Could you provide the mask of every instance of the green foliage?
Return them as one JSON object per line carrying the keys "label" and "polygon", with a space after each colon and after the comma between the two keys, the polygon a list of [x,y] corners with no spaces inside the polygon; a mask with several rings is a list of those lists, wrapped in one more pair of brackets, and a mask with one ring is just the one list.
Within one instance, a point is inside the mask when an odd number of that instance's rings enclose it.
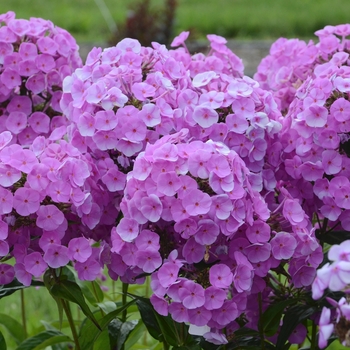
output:
{"label": "green foliage", "polygon": [[[87,350],[92,349],[94,344],[111,322],[126,309],[135,302],[134,300],[119,308],[100,318],[95,313],[94,318],[98,317],[99,321],[100,329],[99,329],[92,323],[91,319],[86,319],[82,324],[79,335],[79,339],[81,340],[81,350]],[[108,336],[108,331],[107,334]]]}
{"label": "green foliage", "polygon": [[261,320],[261,322],[265,336],[272,336],[277,332],[283,312],[287,307],[296,303],[297,301],[294,299],[287,299],[274,304],[269,307],[263,314]]}
{"label": "green foliage", "polygon": [[21,324],[16,320],[10,316],[6,314],[0,314],[0,323],[3,327],[7,328],[6,329],[17,344],[17,345],[21,343],[25,338],[25,333]]}
{"label": "green foliage", "polygon": [[54,345],[60,343],[65,343],[69,342],[72,343],[72,340],[66,335],[61,332],[53,330],[47,330],[27,339],[18,346],[17,350],[35,350],[46,349],[46,347]]}
{"label": "green foliage", "polygon": [[277,339],[276,348],[278,349],[282,348],[287,341],[292,332],[298,324],[307,319],[314,314],[317,310],[316,306],[311,306],[307,304],[302,305],[298,304],[298,305],[291,306],[285,314],[283,318],[283,323],[281,328]]}
{"label": "green foliage", "polygon": [[[22,285],[17,279],[14,279],[12,282],[6,285],[0,285],[0,299],[2,298],[10,295],[17,291],[27,288],[27,287]],[[32,286],[41,286],[45,285],[41,282],[39,281],[32,281]]]}
{"label": "green foliage", "polygon": [[1,331],[0,333],[0,349],[5,350],[7,350],[7,347],[5,339]]}
{"label": "green foliage", "polygon": [[[203,38],[206,34],[213,33],[229,38],[250,39],[276,39],[281,36],[289,37],[312,38],[314,32],[328,24],[333,25],[348,22],[348,14],[350,10],[350,3],[342,0],[320,0],[316,1],[308,0],[286,0],[282,1],[270,0],[205,0],[205,7],[202,0],[178,0],[175,23],[175,34],[185,30],[191,30],[192,37]],[[56,1],[38,0],[32,1],[28,7],[28,0],[0,1],[0,13],[12,10],[16,12],[18,18],[40,17],[51,20],[56,24],[66,29],[80,42],[106,43],[111,34],[109,28],[100,11],[98,6],[94,0],[64,0]],[[117,25],[120,29],[125,22],[128,10],[136,0],[104,0],[104,1]],[[165,2],[161,0],[152,0],[151,3],[155,6],[159,6]]]}

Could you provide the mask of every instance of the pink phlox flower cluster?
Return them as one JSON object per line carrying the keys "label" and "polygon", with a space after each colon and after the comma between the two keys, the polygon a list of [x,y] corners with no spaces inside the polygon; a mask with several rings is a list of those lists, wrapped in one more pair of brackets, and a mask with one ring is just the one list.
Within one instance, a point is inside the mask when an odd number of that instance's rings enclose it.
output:
{"label": "pink phlox flower cluster", "polygon": [[[187,322],[198,327],[209,326],[210,333],[222,335],[221,330],[229,325],[244,313],[253,324],[247,302],[248,298],[254,299],[266,286],[264,279],[268,274],[270,269],[278,266],[281,262],[292,261],[294,270],[290,271],[293,276],[293,282],[297,288],[310,285],[320,262],[316,251],[320,247],[309,229],[308,218],[297,202],[289,199],[283,208],[284,220],[290,220],[289,226],[296,226],[294,233],[272,231],[267,221],[271,215],[267,205],[258,192],[253,189],[250,183],[249,170],[236,152],[219,142],[187,141],[189,131],[185,129],[180,132],[163,137],[152,145],[148,144],[145,150],[136,158],[133,170],[127,175],[127,183],[121,205],[124,217],[112,232],[111,262],[108,266],[113,277],[129,283],[139,283],[145,273],[151,274],[153,294],[151,301],[157,311],[163,315],[170,314],[177,322]],[[204,264],[208,265],[200,270],[196,264]]]}
{"label": "pink phlox flower cluster", "polygon": [[317,272],[317,276],[312,286],[313,298],[317,299],[321,298],[324,292],[327,288],[332,291],[339,291],[346,290],[350,282],[350,241],[345,241],[338,245],[333,245],[330,249],[328,253],[328,257],[330,261],[321,267]]}
{"label": "pink phlox flower cluster", "polygon": [[[170,102],[180,79],[186,79],[185,69],[181,63],[173,60],[165,47],[150,48],[142,47],[138,41],[133,39],[124,39],[114,47],[102,50],[98,48],[93,49],[88,55],[85,66],[77,70],[64,80],[64,92],[61,102],[61,107],[72,124],[69,133],[71,142],[83,152],[94,152],[98,150],[118,153],[125,158],[135,157],[139,152],[143,150],[147,142],[151,142],[163,135],[174,131],[174,106]],[[120,163],[124,163],[122,159],[118,159]]]}
{"label": "pink phlox flower cluster", "polygon": [[350,102],[348,100],[348,90],[349,70],[347,66],[339,66],[331,61],[320,65],[315,68],[313,78],[309,77],[299,88],[286,116],[283,121],[283,126],[279,141],[282,147],[278,150],[279,158],[277,165],[282,170],[276,173],[276,179],[282,183],[294,198],[299,198],[307,215],[311,218],[315,213],[320,221],[327,220],[329,228],[340,224],[347,231],[350,227],[349,220],[350,198],[348,142]]}
{"label": "pink phlox flower cluster", "polygon": [[347,51],[350,44],[347,38],[350,34],[348,23],[335,26],[328,26],[315,32],[319,41],[315,44],[312,40],[307,43],[298,39],[291,39],[281,38],[272,44],[269,55],[264,58],[261,62],[254,77],[261,85],[261,87],[269,91],[273,91],[275,98],[280,110],[285,114],[288,110],[291,103],[294,99],[296,92],[300,86],[309,76],[313,76],[315,67],[326,62],[331,62],[339,66],[347,63],[348,57]]}
{"label": "pink phlox flower cluster", "polygon": [[[91,244],[95,241],[109,241],[110,230],[119,212],[114,205],[115,192],[124,187],[125,175],[120,173],[113,164],[106,169],[97,169],[90,158],[81,154],[75,147],[63,140],[53,142],[41,136],[37,137],[28,149],[16,143],[11,143],[13,136],[8,130],[0,134],[3,144],[0,154],[0,193],[1,199],[0,210],[1,218],[0,257],[13,256],[16,261],[13,274],[5,273],[3,282],[10,283],[15,276],[22,284],[29,285],[32,277],[40,277],[47,267],[55,268],[64,266],[71,261],[76,268],[80,279],[94,280],[100,273],[102,265],[98,254],[92,253]],[[103,185],[109,188],[109,192],[103,190]]]}
{"label": "pink phlox flower cluster", "polygon": [[62,111],[59,104],[62,94],[62,82],[65,77],[71,74],[74,70],[82,65],[78,50],[79,48],[74,39],[67,31],[54,25],[49,21],[38,18],[32,18],[28,20],[16,19],[14,13],[9,12],[3,15],[1,20],[2,24],[0,28],[0,101],[4,103],[1,112],[2,116],[0,126],[0,132],[9,131],[15,136],[13,141],[26,146],[30,145],[37,136],[41,135],[50,136],[54,139],[58,139],[64,132],[67,125],[66,119],[61,116]]}
{"label": "pink phlox flower cluster", "polygon": [[182,32],[175,38],[171,44],[171,47],[175,47],[182,46],[179,49],[171,51],[171,55],[177,60],[182,61],[187,69],[189,69],[192,77],[194,77],[200,73],[203,73],[207,71],[212,71],[225,74],[234,77],[243,77],[244,67],[242,60],[227,47],[227,40],[220,36],[213,34],[206,35],[210,43],[210,49],[207,55],[200,53],[190,56],[185,42],[189,35],[189,32]]}

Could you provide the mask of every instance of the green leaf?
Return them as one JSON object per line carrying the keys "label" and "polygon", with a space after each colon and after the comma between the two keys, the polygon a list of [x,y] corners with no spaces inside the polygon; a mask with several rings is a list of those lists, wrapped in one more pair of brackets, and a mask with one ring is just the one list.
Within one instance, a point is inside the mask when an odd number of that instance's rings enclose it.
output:
{"label": "green leaf", "polygon": [[[135,344],[144,336],[147,331],[145,326],[141,319],[138,323],[132,332],[130,334],[127,339],[125,343],[125,350],[131,349],[133,346]],[[162,344],[160,343],[156,342],[159,344]]]}
{"label": "green leaf", "polygon": [[105,330],[101,332],[97,339],[95,341],[93,345],[93,349],[95,350],[108,349],[112,349],[112,347],[110,345],[110,340],[109,336],[108,329],[105,329]]}
{"label": "green leaf", "polygon": [[189,345],[185,345],[177,347],[173,347],[173,350],[201,350],[201,346],[198,344],[193,344]]}
{"label": "green leaf", "polygon": [[139,321],[137,320],[128,321],[123,323],[119,319],[115,319],[108,325],[108,329],[110,340],[111,345],[116,347],[117,350],[119,350],[122,348],[131,332],[134,330],[137,325]]}
{"label": "green leaf", "polygon": [[16,320],[10,316],[9,316],[5,314],[0,314],[0,324],[2,324],[7,330],[16,343],[19,344],[24,341],[25,337],[25,332],[24,332],[22,324],[21,324]]}
{"label": "green leaf", "polygon": [[51,294],[56,297],[64,299],[77,304],[81,307],[83,313],[95,324],[97,328],[101,329],[99,324],[95,318],[92,312],[86,303],[82,292],[79,286],[74,282],[67,280],[60,280],[52,286],[50,290]]}
{"label": "green leaf", "polygon": [[[140,313],[141,317],[149,332],[151,336],[160,341],[168,343],[169,345],[176,346],[184,345],[184,340],[188,332],[188,326],[184,324],[180,324],[176,322],[169,316],[163,316],[158,314],[154,309],[151,303],[148,298],[138,297],[136,303],[139,308]],[[179,339],[179,334],[183,334],[183,339]]]}
{"label": "green leaf", "polygon": [[72,342],[72,341],[69,337],[58,331],[51,330],[47,330],[27,339],[19,345],[19,347],[15,350],[35,350],[44,349],[48,346],[50,346],[58,343],[67,342]]}
{"label": "green leaf", "polygon": [[7,347],[5,339],[1,331],[0,332],[0,349],[3,350],[7,350]]}
{"label": "green leaf", "polygon": [[121,327],[122,323],[118,318],[113,319],[108,326],[108,331],[110,344],[110,348],[112,349],[116,349],[117,345],[119,332]]}
{"label": "green leaf", "polygon": [[57,306],[59,318],[59,328],[62,329],[63,319],[63,309],[62,300],[51,293],[51,288],[54,284],[55,283],[54,280],[51,270],[48,269],[44,274],[43,279],[44,284],[47,289],[52,297],[55,301]]}
{"label": "green leaf", "polygon": [[155,315],[165,340],[167,343],[173,346],[178,346],[183,344],[180,343],[182,343],[180,339],[178,338],[178,334],[176,324],[176,322],[172,320],[169,316],[166,317],[158,314],[154,311],[153,311]]}
{"label": "green leaf", "polygon": [[88,301],[89,301],[91,305],[96,306],[97,306],[97,304],[102,302],[104,298],[104,295],[99,284],[97,282],[93,281],[92,282],[88,281],[81,281],[77,280],[77,283],[81,289],[83,294]]}
{"label": "green leaf", "polygon": [[350,232],[348,231],[332,231],[325,234],[321,234],[318,229],[317,231],[316,229],[316,237],[323,243],[327,243],[331,245],[338,244],[350,239]]}
{"label": "green leaf", "polygon": [[141,318],[147,329],[150,335],[155,339],[161,342],[165,341],[163,336],[153,309],[151,306],[140,298],[136,301],[137,305],[141,316]]}
{"label": "green leaf", "polygon": [[[11,283],[4,285],[0,285],[0,299],[10,295],[17,291],[21,290],[22,289],[29,288],[29,286],[25,286],[22,284],[16,279],[14,279]],[[33,280],[31,284],[31,286],[44,286],[44,283],[39,281],[35,281]]]}
{"label": "green leaf", "polygon": [[[239,341],[235,343],[231,344],[230,343],[225,346],[227,347],[222,347],[222,349],[229,350],[255,350],[264,348],[266,350],[275,350],[277,349],[274,345],[267,341],[264,341],[264,345],[262,345],[261,340],[260,338],[245,338],[247,339],[242,339]],[[283,350],[279,348],[278,348],[280,350]]]}
{"label": "green leaf", "polygon": [[120,350],[123,346],[128,338],[130,334],[135,328],[137,325],[139,321],[137,320],[131,320],[133,321],[128,321],[121,324],[121,326],[117,335],[117,350]]}
{"label": "green leaf", "polygon": [[286,313],[283,319],[283,323],[280,330],[277,340],[276,347],[278,349],[282,349],[284,345],[287,341],[292,332],[298,324],[312,315],[317,311],[316,307],[305,305],[295,305],[291,307]]}
{"label": "green leaf", "polygon": [[63,343],[74,343],[74,342],[71,338],[66,335],[62,334],[63,335],[57,335],[50,338],[40,344],[33,349],[34,350],[38,350],[45,349],[49,346],[51,346]]}
{"label": "green leaf", "polygon": [[294,304],[298,301],[294,299],[287,299],[274,304],[267,309],[263,314],[260,321],[265,335],[270,336],[274,335],[277,331],[280,324],[280,321],[282,317],[282,314],[286,307],[287,307]]}
{"label": "green leaf", "polygon": [[106,314],[110,313],[111,312],[116,310],[117,308],[117,306],[115,302],[110,301],[106,301],[102,303],[97,303],[97,306]]}
{"label": "green leaf", "polygon": [[[106,329],[110,322],[131,305],[136,302],[133,299],[132,301],[112,312],[104,316],[99,318],[100,330],[96,328],[92,322],[88,320],[82,324],[82,326],[80,330],[79,339],[81,347],[81,350],[89,350],[93,348],[94,343],[101,333],[101,329],[102,330]],[[100,312],[97,313],[100,314]]]}

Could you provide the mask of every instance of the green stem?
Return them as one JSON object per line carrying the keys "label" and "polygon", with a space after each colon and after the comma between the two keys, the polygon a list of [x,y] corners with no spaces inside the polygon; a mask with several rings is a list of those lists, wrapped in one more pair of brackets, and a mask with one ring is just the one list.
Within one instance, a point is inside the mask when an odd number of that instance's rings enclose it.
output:
{"label": "green stem", "polygon": [[312,330],[311,341],[310,350],[315,350],[316,348],[317,336],[316,338],[317,332],[317,326],[315,322],[313,322],[312,325]]}
{"label": "green stem", "polygon": [[25,337],[26,339],[27,337],[27,331],[26,316],[25,301],[24,294],[24,290],[22,289],[20,290],[21,298],[21,307],[22,321],[23,329]]}
{"label": "green stem", "polygon": [[67,319],[71,329],[74,341],[76,348],[76,350],[80,350],[80,347],[78,335],[76,329],[74,322],[69,304],[68,300],[67,302],[63,299],[61,299],[62,305],[67,317]]}
{"label": "green stem", "polygon": [[[98,295],[97,293],[95,283],[93,280],[91,283],[95,298],[98,303],[99,301]],[[105,314],[101,307],[100,306],[100,311],[103,318],[105,315]]]}
{"label": "green stem", "polygon": [[163,350],[169,350],[170,348],[169,344],[164,341],[163,344]]}
{"label": "green stem", "polygon": [[[122,283],[122,306],[125,306],[127,302],[127,296],[128,288],[129,284],[127,283]],[[122,313],[121,320],[124,324],[126,322],[127,316],[127,309],[124,309]],[[124,342],[120,350],[124,350],[125,348],[125,344]]]}
{"label": "green stem", "polygon": [[[127,293],[129,284],[127,283],[123,283],[122,286],[122,306],[125,306],[127,303]],[[127,315],[127,309],[125,309],[122,313],[121,321],[124,323],[125,321],[126,323]]]}
{"label": "green stem", "polygon": [[258,294],[259,312],[259,321],[258,325],[261,341],[261,349],[264,350],[265,350],[265,346],[264,335],[262,321],[262,313],[263,315],[262,308],[262,296],[260,291]]}

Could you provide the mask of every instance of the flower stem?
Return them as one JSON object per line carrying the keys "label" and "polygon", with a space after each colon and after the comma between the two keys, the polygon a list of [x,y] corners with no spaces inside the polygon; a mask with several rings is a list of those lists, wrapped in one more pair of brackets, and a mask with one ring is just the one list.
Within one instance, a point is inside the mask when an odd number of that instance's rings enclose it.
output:
{"label": "flower stem", "polygon": [[78,335],[76,330],[70,307],[68,300],[67,302],[63,299],[61,299],[62,305],[67,317],[68,322],[70,326],[76,349],[76,350],[80,350],[80,347]]}
{"label": "flower stem", "polygon": [[[127,296],[128,288],[129,284],[127,283],[123,283],[122,286],[122,306],[125,306],[127,302]],[[122,313],[121,320],[124,324],[126,322],[127,316],[127,309],[124,309]],[[124,350],[125,349],[124,342],[120,350]]]}
{"label": "flower stem", "polygon": [[[125,306],[127,302],[127,293],[129,284],[127,283],[123,283],[122,286],[122,306]],[[124,309],[122,313],[121,321],[124,323],[125,321],[126,323],[127,315],[127,309]]]}
{"label": "flower stem", "polygon": [[24,290],[22,289],[20,290],[21,298],[21,306],[22,322],[24,334],[25,338],[27,338],[27,331],[26,316],[25,301],[24,294]]}
{"label": "flower stem", "polygon": [[310,350],[315,350],[316,348],[316,344],[317,336],[316,338],[317,332],[317,326],[315,322],[312,323],[312,328],[311,341]]}

